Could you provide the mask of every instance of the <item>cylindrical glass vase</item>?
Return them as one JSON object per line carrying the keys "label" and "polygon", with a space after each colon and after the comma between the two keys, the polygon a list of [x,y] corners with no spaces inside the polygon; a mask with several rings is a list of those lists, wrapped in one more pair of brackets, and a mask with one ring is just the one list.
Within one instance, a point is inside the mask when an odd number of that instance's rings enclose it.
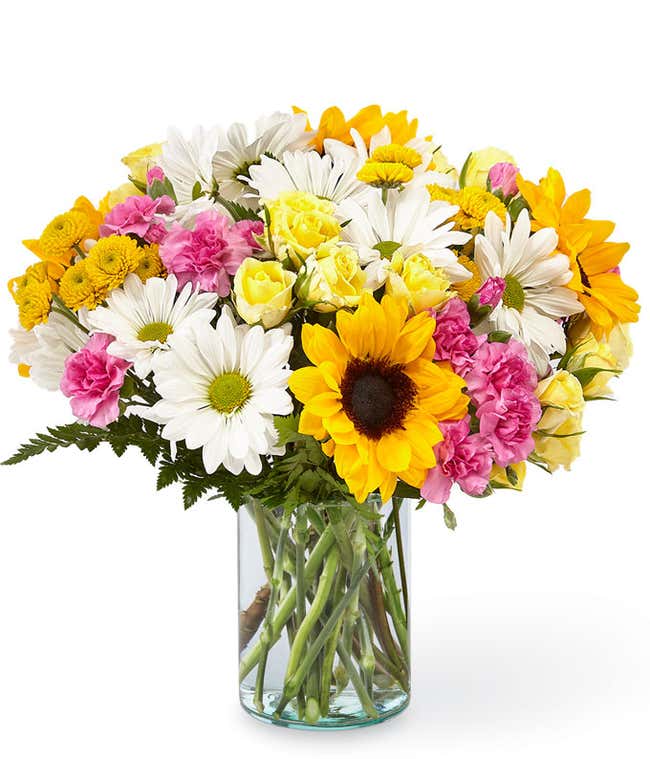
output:
{"label": "cylindrical glass vase", "polygon": [[412,502],[395,498],[383,505],[378,497],[372,496],[361,506],[344,502],[305,504],[293,510],[270,510],[253,499],[239,510],[240,699],[244,709],[257,718],[279,725],[306,728],[344,728],[378,723],[404,710],[410,697],[408,584],[409,580],[409,525]]}

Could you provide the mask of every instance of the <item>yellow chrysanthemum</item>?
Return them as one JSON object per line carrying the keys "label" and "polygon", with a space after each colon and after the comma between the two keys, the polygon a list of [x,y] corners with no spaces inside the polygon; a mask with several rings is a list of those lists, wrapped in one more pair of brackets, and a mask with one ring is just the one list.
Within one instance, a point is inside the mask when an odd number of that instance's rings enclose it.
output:
{"label": "yellow chrysanthemum", "polygon": [[48,281],[41,282],[34,280],[27,284],[18,292],[14,296],[18,307],[20,324],[25,330],[30,330],[38,324],[46,321],[50,312],[51,306],[52,293]]}
{"label": "yellow chrysanthemum", "polygon": [[397,144],[393,143],[375,148],[364,165],[357,174],[357,178],[361,181],[375,187],[384,189],[397,188],[410,181],[413,177],[413,169],[422,163],[422,158],[416,150]]}
{"label": "yellow chrysanthemum", "polygon": [[504,223],[507,210],[504,204],[494,195],[478,187],[468,187],[458,190],[437,185],[428,185],[431,201],[443,200],[458,206],[459,210],[453,218],[457,227],[462,230],[471,230],[483,227],[488,213],[492,210]]}
{"label": "yellow chrysanthemum", "polygon": [[61,279],[59,287],[59,295],[65,306],[74,311],[84,307],[93,310],[106,298],[106,290],[97,290],[88,273],[88,263],[87,259],[82,259],[67,270]]}
{"label": "yellow chrysanthemum", "polygon": [[129,273],[135,272],[143,258],[143,252],[135,240],[128,236],[113,235],[101,239],[91,249],[86,261],[86,268],[88,276],[96,292],[109,292],[122,284]]}
{"label": "yellow chrysanthemum", "polygon": [[140,249],[142,257],[138,266],[134,271],[140,278],[144,282],[153,277],[166,277],[166,271],[159,254],[159,246],[156,244],[149,244]]}
{"label": "yellow chrysanthemum", "polygon": [[398,478],[416,487],[423,485],[427,471],[436,464],[433,448],[442,438],[438,424],[441,420],[460,419],[466,414],[468,398],[463,392],[464,381],[449,369],[433,362],[435,320],[426,312],[409,319],[407,304],[386,294],[379,304],[369,292],[364,292],[356,312],[338,311],[336,318],[336,333],[319,325],[303,325],[301,338],[303,351],[313,365],[295,371],[289,381],[290,390],[304,406],[299,423],[300,431],[321,440],[324,452],[333,457],[337,471],[360,503],[378,488],[385,502],[393,494]]}
{"label": "yellow chrysanthemum", "polygon": [[[340,108],[333,106],[325,110],[321,116],[313,141],[313,147],[322,153],[324,139],[331,138],[352,146],[353,142],[350,130],[355,129],[369,147],[371,137],[377,134],[385,125],[390,129],[392,142],[402,145],[416,136],[418,119],[409,120],[406,111],[382,114],[381,108],[377,105],[371,105],[363,108],[354,116],[347,121]],[[295,112],[305,113],[302,109],[294,107]],[[307,128],[312,129],[308,123]]]}
{"label": "yellow chrysanthemum", "polygon": [[385,189],[397,188],[410,181],[413,177],[413,170],[407,166],[401,163],[381,162],[368,160],[363,166],[357,174],[357,178],[361,181],[374,187]]}
{"label": "yellow chrysanthemum", "polygon": [[468,302],[480,287],[482,283],[482,279],[477,264],[466,255],[463,254],[458,256],[458,263],[460,264],[472,274],[471,278],[463,282],[458,282],[453,285],[453,290],[455,290],[463,301]]}
{"label": "yellow chrysanthemum", "polygon": [[552,227],[559,233],[558,249],[569,257],[574,278],[566,285],[575,291],[592,323],[594,333],[598,339],[608,335],[618,322],[626,323],[638,321],[639,308],[637,292],[623,281],[616,270],[629,247],[627,243],[607,242],[616,225],[609,221],[586,219],[591,203],[590,190],[584,189],[567,197],[564,182],[559,172],[551,168],[537,186],[517,175],[518,188],[531,209],[533,228]]}
{"label": "yellow chrysanthemum", "polygon": [[82,196],[77,199],[72,209],[55,217],[46,227],[38,240],[23,240],[24,245],[41,259],[66,267],[70,264],[71,260],[79,251],[84,240],[97,238],[99,225],[103,222],[103,218],[88,199]]}
{"label": "yellow chrysanthemum", "polygon": [[34,283],[40,284],[47,283],[52,293],[58,291],[58,280],[63,272],[62,268],[58,277],[54,278],[47,262],[38,262],[28,267],[24,274],[9,280],[8,285],[9,290],[16,302],[19,295],[25,288]]}

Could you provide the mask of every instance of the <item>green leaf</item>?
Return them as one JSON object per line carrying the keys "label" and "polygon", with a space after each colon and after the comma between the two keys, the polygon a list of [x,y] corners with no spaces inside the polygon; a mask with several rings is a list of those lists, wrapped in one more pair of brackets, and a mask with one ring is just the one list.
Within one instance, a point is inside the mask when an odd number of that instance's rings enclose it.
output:
{"label": "green leaf", "polygon": [[462,190],[466,184],[466,175],[468,170],[469,164],[472,154],[470,151],[462,167],[459,178],[459,186]]}
{"label": "green leaf", "polygon": [[501,330],[494,330],[488,334],[487,341],[490,343],[498,342],[503,343],[508,343],[512,336],[509,332]]}
{"label": "green leaf", "polygon": [[457,522],[456,517],[453,511],[449,508],[447,504],[443,504],[443,512],[444,522],[448,529],[454,531],[457,526]]}
{"label": "green leaf", "polygon": [[379,252],[382,258],[390,259],[395,252],[400,248],[401,244],[397,242],[391,241],[381,241],[376,244],[373,248]]}
{"label": "green leaf", "polygon": [[174,462],[164,461],[159,466],[156,488],[159,491],[178,481],[180,474],[175,465]]}
{"label": "green leaf", "polygon": [[234,222],[245,220],[261,221],[257,212],[233,201],[229,201],[221,196],[217,195],[215,201],[228,211]]}
{"label": "green leaf", "polygon": [[600,372],[606,372],[617,375],[622,373],[620,370],[595,367],[586,367],[574,370],[572,373],[579,381],[582,387],[585,388]]}
{"label": "green leaf", "polygon": [[506,466],[505,471],[507,480],[513,487],[517,487],[519,479],[517,474],[515,470],[510,466]]}
{"label": "green leaf", "polygon": [[198,199],[203,196],[205,192],[202,187],[200,182],[197,180],[192,188],[192,200],[194,201]]}

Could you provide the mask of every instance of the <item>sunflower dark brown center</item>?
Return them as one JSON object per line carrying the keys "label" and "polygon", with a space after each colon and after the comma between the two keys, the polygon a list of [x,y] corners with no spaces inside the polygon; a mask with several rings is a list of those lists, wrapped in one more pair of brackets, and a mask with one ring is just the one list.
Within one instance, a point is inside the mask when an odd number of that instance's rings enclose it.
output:
{"label": "sunflower dark brown center", "polygon": [[403,422],[408,412],[414,407],[417,391],[415,384],[404,372],[402,365],[392,364],[385,360],[369,360],[353,359],[348,364],[341,382],[342,405],[346,414],[352,421],[357,431],[371,438],[377,439],[403,426]]}

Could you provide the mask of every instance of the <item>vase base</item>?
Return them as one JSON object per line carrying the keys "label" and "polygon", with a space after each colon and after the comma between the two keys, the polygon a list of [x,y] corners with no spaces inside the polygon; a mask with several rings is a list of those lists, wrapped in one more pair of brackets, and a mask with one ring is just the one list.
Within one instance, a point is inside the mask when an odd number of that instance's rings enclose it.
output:
{"label": "vase base", "polygon": [[380,723],[401,713],[409,704],[409,695],[402,692],[395,692],[374,694],[378,715],[370,718],[361,708],[355,692],[346,692],[331,697],[329,714],[314,723],[308,723],[304,718],[300,719],[292,704],[286,707],[279,718],[273,715],[281,697],[281,692],[267,692],[263,698],[264,708],[262,712],[254,705],[254,689],[242,688],[240,695],[241,704],[245,711],[254,718],[266,723],[288,728],[310,730],[337,730],[368,726]]}

